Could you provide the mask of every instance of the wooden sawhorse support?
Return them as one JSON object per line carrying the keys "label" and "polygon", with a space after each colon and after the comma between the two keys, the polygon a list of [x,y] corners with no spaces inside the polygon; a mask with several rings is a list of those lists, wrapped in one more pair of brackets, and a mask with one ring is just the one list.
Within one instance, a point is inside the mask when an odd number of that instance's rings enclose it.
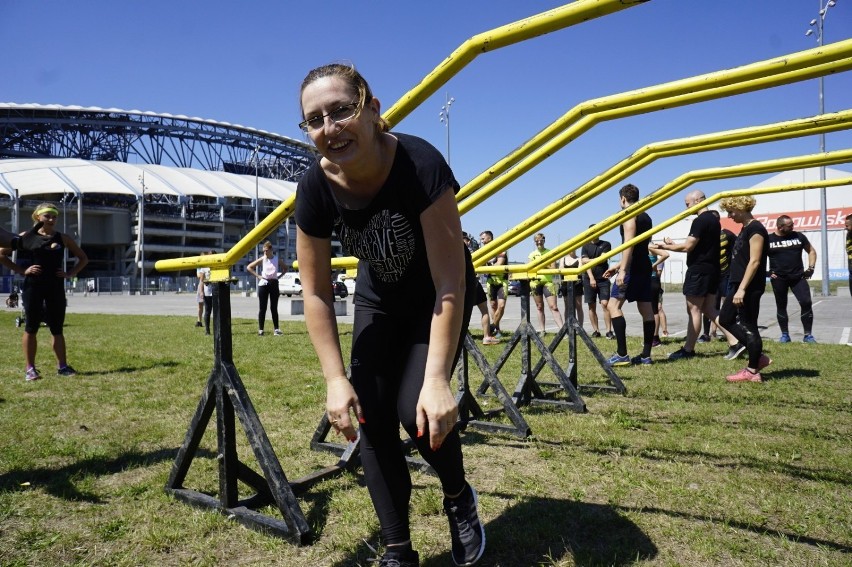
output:
{"label": "wooden sawhorse support", "polygon": [[[313,535],[296,499],[296,495],[304,492],[319,481],[338,475],[352,467],[346,455],[336,464],[292,482],[288,480],[277,458],[233,362],[229,281],[214,283],[213,304],[214,328],[214,365],[183,443],[178,452],[165,488],[167,492],[190,505],[217,510],[250,528],[290,540],[297,544],[308,543]],[[219,491],[218,498],[182,486],[214,410],[216,414],[217,440],[217,457],[219,473]],[[263,474],[257,473],[238,459],[235,417],[239,419]],[[254,510],[273,503],[280,511],[283,520],[259,513]],[[255,494],[246,499],[239,499],[238,480],[255,490]]]}

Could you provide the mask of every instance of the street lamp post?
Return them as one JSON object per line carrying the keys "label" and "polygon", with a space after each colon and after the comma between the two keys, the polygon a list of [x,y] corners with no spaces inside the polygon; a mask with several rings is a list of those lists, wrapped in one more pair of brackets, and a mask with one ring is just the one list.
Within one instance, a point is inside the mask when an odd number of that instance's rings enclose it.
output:
{"label": "street lamp post", "polygon": [[[827,195],[825,187],[820,187],[820,219],[821,253],[822,261],[821,265],[822,285],[822,296],[830,296],[829,279],[828,237],[827,226]],[[811,20],[810,27],[804,35],[808,36],[813,35],[816,27],[816,39],[819,47],[823,47],[824,37],[824,23],[829,9],[837,4],[835,0],[827,0],[824,5],[822,0],[818,0],[819,4],[818,18]],[[819,115],[824,114],[824,77],[820,75],[818,79],[819,91]],[[819,133],[820,153],[825,153],[825,133]],[[819,169],[820,181],[825,181],[826,168],[823,164]]]}
{"label": "street lamp post", "polygon": [[139,221],[138,232],[140,256],[140,295],[145,295],[145,279],[144,264],[145,260],[144,251],[144,211],[145,183],[144,170],[139,178],[142,190],[139,204],[138,217]]}
{"label": "street lamp post", "polygon": [[[259,225],[259,191],[258,168],[259,144],[256,144],[253,152],[252,159],[254,163],[255,175],[255,192],[254,215],[254,222],[255,228]],[[255,247],[255,262],[259,257],[259,249],[257,244]],[[257,287],[259,284],[259,279],[256,283],[256,291],[258,291]]]}
{"label": "street lamp post", "polygon": [[439,115],[439,120],[446,125],[446,133],[447,139],[446,143],[447,147],[446,156],[447,164],[450,165],[450,107],[454,102],[455,99],[447,94],[445,105],[442,106]]}

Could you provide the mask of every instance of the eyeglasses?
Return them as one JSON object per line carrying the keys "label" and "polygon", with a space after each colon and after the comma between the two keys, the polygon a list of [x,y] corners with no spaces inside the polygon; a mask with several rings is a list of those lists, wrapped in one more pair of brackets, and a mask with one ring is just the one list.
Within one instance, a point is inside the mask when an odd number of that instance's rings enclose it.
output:
{"label": "eyeglasses", "polygon": [[330,118],[334,124],[338,124],[352,119],[360,112],[360,103],[354,102],[340,107],[326,114],[309,118],[299,123],[299,128],[303,131],[307,133],[321,129],[324,126],[326,117]]}

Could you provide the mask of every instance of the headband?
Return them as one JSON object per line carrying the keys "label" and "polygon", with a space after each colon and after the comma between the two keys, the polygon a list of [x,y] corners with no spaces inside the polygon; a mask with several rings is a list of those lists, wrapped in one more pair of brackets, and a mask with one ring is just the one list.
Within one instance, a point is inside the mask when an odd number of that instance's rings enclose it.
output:
{"label": "headband", "polygon": [[43,214],[51,213],[57,216],[59,215],[59,211],[56,208],[52,207],[43,207],[43,208],[36,210],[35,215],[39,216]]}

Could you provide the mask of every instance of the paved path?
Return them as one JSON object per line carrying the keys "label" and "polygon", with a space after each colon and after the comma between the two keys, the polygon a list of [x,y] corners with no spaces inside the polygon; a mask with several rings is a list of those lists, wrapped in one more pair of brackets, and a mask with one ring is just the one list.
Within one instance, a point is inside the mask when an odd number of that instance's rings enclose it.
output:
{"label": "paved path", "polygon": [[[148,296],[104,295],[88,295],[76,294],[68,296],[68,313],[144,314],[153,315],[184,315],[189,319],[194,319],[196,311],[195,294],[164,293]],[[844,289],[844,294],[826,297],[814,296],[814,311],[815,319],[813,333],[820,343],[852,344],[852,299]],[[670,334],[675,337],[685,336],[686,312],[682,295],[672,292],[665,295],[665,306]],[[760,323],[764,338],[775,340],[780,335],[775,317],[775,303],[771,292],[762,297]],[[256,298],[232,294],[231,298],[232,318],[256,319],[258,304]],[[794,342],[803,339],[798,304],[791,294],[788,307],[791,334]],[[506,330],[515,329],[520,321],[520,299],[512,296],[507,304],[507,308],[502,327]],[[625,311],[629,335],[641,335],[641,321],[635,307],[628,304]],[[291,304],[293,300],[282,296],[279,303],[279,314],[282,321],[303,319],[303,315],[291,315]],[[337,318],[342,323],[352,323],[353,308],[350,297],[346,300],[347,314]],[[556,330],[550,312],[546,308],[548,330]],[[537,314],[533,311],[533,323],[537,327]],[[474,310],[474,326],[479,312]],[[591,330],[587,320],[584,328]],[[599,306],[599,319],[603,322]],[[267,328],[270,325],[267,313]],[[560,300],[560,309],[564,310]]]}

